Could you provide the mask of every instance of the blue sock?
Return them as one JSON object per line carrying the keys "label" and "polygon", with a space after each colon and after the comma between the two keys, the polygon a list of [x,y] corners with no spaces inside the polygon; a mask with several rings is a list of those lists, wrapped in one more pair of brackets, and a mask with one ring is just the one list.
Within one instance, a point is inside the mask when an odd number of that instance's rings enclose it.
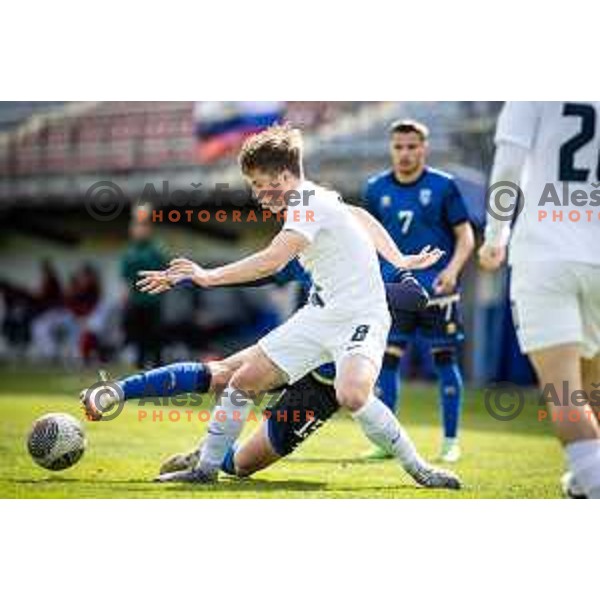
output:
{"label": "blue sock", "polygon": [[211,375],[210,371],[204,363],[192,362],[176,363],[131,376],[118,381],[117,384],[122,388],[125,401],[134,398],[173,396],[185,393],[206,393],[210,387]]}
{"label": "blue sock", "polygon": [[228,450],[225,456],[221,465],[221,469],[224,473],[235,476],[236,474],[234,460],[235,454],[238,449],[239,445],[235,442],[232,447]]}
{"label": "blue sock", "polygon": [[442,353],[434,357],[434,362],[439,381],[440,402],[442,414],[444,434],[445,438],[456,438],[458,435],[458,428],[462,403],[463,389],[463,382],[462,377],[458,363],[454,354]]}
{"label": "blue sock", "polygon": [[397,408],[400,385],[400,379],[399,358],[386,354],[384,360],[377,384],[379,392],[379,397],[390,410],[395,413]]}

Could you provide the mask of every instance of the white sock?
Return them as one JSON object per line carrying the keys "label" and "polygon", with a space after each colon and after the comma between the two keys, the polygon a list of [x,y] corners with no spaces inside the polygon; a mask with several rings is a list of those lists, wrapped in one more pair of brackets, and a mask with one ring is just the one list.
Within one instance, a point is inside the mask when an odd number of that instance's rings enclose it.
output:
{"label": "white sock", "polygon": [[212,413],[207,435],[201,450],[198,467],[206,472],[213,472],[218,471],[227,452],[237,439],[240,434],[252,405],[252,401],[244,396],[239,390],[229,386],[223,392],[220,399],[220,404],[216,405]]}
{"label": "white sock", "polygon": [[581,440],[568,444],[565,448],[571,470],[576,479],[577,483],[582,487],[588,497],[596,499],[600,498],[600,439],[590,439],[586,440]]}
{"label": "white sock", "polygon": [[359,423],[364,433],[371,442],[394,455],[400,462],[405,470],[410,473],[427,466],[426,462],[418,453],[412,441],[391,410],[380,400],[373,395],[362,408],[352,414],[353,418]]}

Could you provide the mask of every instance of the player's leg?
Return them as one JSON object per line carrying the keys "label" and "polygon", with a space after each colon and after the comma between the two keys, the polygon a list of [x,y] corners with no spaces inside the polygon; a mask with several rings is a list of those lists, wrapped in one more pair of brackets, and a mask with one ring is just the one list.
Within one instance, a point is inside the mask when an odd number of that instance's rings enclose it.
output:
{"label": "player's leg", "polygon": [[400,362],[404,352],[404,348],[398,345],[389,344],[387,348],[383,359],[381,371],[377,383],[378,395],[380,398],[392,412],[396,413],[399,398],[400,388]]}
{"label": "player's leg", "polygon": [[[320,372],[308,374],[297,382],[283,389],[280,396],[265,412],[266,418],[250,437],[241,444],[234,447],[228,452],[220,469],[228,474],[245,477],[265,468],[293,451],[314,433],[339,410],[333,386],[333,378],[320,376]],[[187,469],[194,465],[189,463],[200,456],[196,449],[193,453],[174,455],[161,465],[161,473]]]}
{"label": "player's leg", "polygon": [[[590,359],[585,359],[581,360],[582,385],[586,395],[590,400],[590,406],[596,417],[600,422],[600,391],[599,387],[600,377],[600,355]],[[587,498],[586,492],[579,483],[571,471],[567,471],[561,478],[561,484],[566,497],[574,499],[582,499]]]}
{"label": "player's leg", "polygon": [[[247,476],[270,465],[293,452],[338,411],[337,391],[330,385],[321,383],[310,375],[289,388],[290,393],[283,396],[274,408],[270,419],[262,425],[242,447],[233,454],[229,467],[224,464],[224,470],[239,476]],[[403,467],[418,484],[431,488],[457,489],[460,485],[460,480],[453,474],[434,467],[421,458],[405,430],[398,423],[400,436],[395,439],[398,456]],[[276,419],[276,412],[281,411],[289,413],[298,409],[298,405],[307,409],[305,418],[303,408],[299,409],[302,416],[299,423],[294,423],[292,419]],[[388,410],[380,401],[376,400],[379,405]],[[348,363],[351,370],[356,366]]]}
{"label": "player's leg", "polygon": [[512,290],[514,318],[521,347],[529,356],[536,371],[541,389],[551,385],[553,393],[547,396],[547,407],[559,439],[563,445],[570,469],[587,497],[600,498],[600,427],[591,406],[574,395],[573,391],[582,390],[583,380],[581,359],[595,355],[600,349],[600,301],[600,286],[596,272],[585,275],[586,268],[572,263],[549,263],[527,269],[522,265],[513,267]]}
{"label": "player's leg", "polygon": [[226,473],[239,477],[248,477],[257,472],[263,470],[281,460],[282,456],[276,452],[269,437],[267,424],[263,423],[240,447],[232,447],[225,456],[221,469]]}
{"label": "player's leg", "polygon": [[[587,385],[583,382],[580,355],[580,348],[578,344],[570,344],[549,349],[533,352],[529,356],[539,378],[541,386],[552,385],[555,393],[553,400],[546,403],[559,439],[565,448],[570,469],[563,477],[561,481],[564,493],[572,498],[600,497],[600,429],[596,415],[589,404],[572,403],[572,390],[586,390]],[[590,375],[595,369],[590,366]],[[562,382],[568,382],[566,387]]]}
{"label": "player's leg", "polygon": [[[226,453],[219,469],[227,474],[239,477],[247,477],[270,466],[282,458],[275,450],[269,437],[266,424],[262,423],[244,443],[240,445],[234,443]],[[198,463],[203,445],[202,441],[199,446],[190,452],[186,453],[179,453],[171,456],[162,463],[160,469],[160,475],[188,471],[194,469]]]}
{"label": "player's leg", "polygon": [[599,354],[590,359],[582,359],[581,363],[582,383],[583,389],[590,401],[590,406],[596,415],[596,419],[600,421],[600,354]]}
{"label": "player's leg", "polygon": [[440,459],[446,462],[456,462],[460,457],[461,453],[458,434],[464,386],[462,376],[458,362],[457,348],[434,348],[432,352],[434,366],[438,378],[440,407],[442,416],[444,439],[440,455]]}
{"label": "player's leg", "polygon": [[[401,383],[400,368],[400,362],[406,348],[397,345],[393,345],[389,344],[383,358],[381,371],[377,383],[377,395],[386,406],[396,415]],[[385,449],[378,446],[374,446],[364,454],[364,458],[368,460],[383,460],[394,457]]]}
{"label": "player's leg", "polygon": [[[347,408],[363,430],[368,439],[391,454],[397,456],[394,447],[394,440],[401,437],[400,427],[390,409],[380,400],[376,398],[373,392],[377,374],[377,366],[369,357],[355,353],[344,356],[342,360],[338,362],[335,386],[337,400],[342,407]],[[410,447],[406,456],[399,457],[401,461],[411,464]]]}
{"label": "player's leg", "polygon": [[428,342],[431,348],[434,367],[438,381],[438,395],[443,431],[443,438],[440,454],[440,459],[445,462],[455,462],[460,459],[461,452],[459,441],[459,429],[464,389],[463,380],[459,362],[459,349],[464,336],[460,304],[460,298],[457,293],[450,296],[433,298],[429,306],[420,315],[419,332]]}
{"label": "player's leg", "polygon": [[[233,374],[227,387],[220,396],[220,406],[216,407],[210,421],[206,438],[201,450],[197,469],[206,474],[216,474],[220,468],[227,453],[239,436],[253,404],[252,399],[256,394],[284,385],[287,381],[287,374],[277,367],[259,346],[255,346],[252,352],[247,356],[245,361]],[[225,416],[219,418],[219,413]]]}
{"label": "player's leg", "polygon": [[[397,281],[386,285],[387,297],[395,323],[400,323],[398,335],[403,336],[414,326],[414,319],[411,319],[411,314],[425,306],[428,299],[427,293],[407,271],[401,275]],[[211,376],[210,391],[220,395],[228,383],[233,373],[241,366],[251,353],[251,349],[247,349],[221,361],[208,364]],[[394,357],[395,351],[391,350],[389,360],[395,364],[389,368],[389,380],[397,380],[399,376],[398,371],[398,359]],[[382,386],[384,398],[389,398],[392,403],[396,402],[397,390],[391,390],[392,382],[388,386],[385,382]],[[188,465],[188,455],[178,455],[171,464],[178,465]],[[377,447],[374,454],[369,457],[388,457],[387,452]],[[397,339],[391,335],[389,339]]]}
{"label": "player's leg", "polygon": [[203,483],[215,482],[228,453],[234,446],[246,422],[253,403],[252,399],[259,393],[278,387],[286,382],[287,376],[268,357],[260,347],[256,346],[246,356],[245,362],[234,372],[226,388],[220,396],[219,402],[212,412],[206,435],[201,445],[197,463],[190,471],[170,473],[158,476],[157,481],[165,483],[172,482]]}
{"label": "player's leg", "polygon": [[220,404],[213,412],[197,466],[190,473],[176,473],[160,476],[159,482],[179,481],[203,483],[209,481],[214,481],[225,456],[239,435],[251,407],[251,397],[260,392],[267,391],[298,380],[324,362],[320,328],[318,322],[322,314],[319,308],[305,307],[296,313],[292,318],[260,340],[238,369],[233,374],[227,387],[221,395]]}
{"label": "player's leg", "polygon": [[[582,285],[580,296],[580,304],[582,316],[584,336],[583,343],[583,353],[587,358],[581,359],[581,366],[582,386],[596,419],[600,421],[600,286],[600,269],[590,265],[581,266],[580,281]],[[562,479],[563,490],[566,496],[572,498],[586,498],[586,493],[580,483],[571,472],[566,472]]]}
{"label": "player's leg", "polygon": [[101,382],[80,392],[80,401],[87,418],[91,420],[98,420],[118,402],[151,397],[167,397],[187,393],[195,393],[202,394],[212,392],[218,396],[227,385],[235,370],[241,366],[246,358],[251,355],[252,346],[220,361],[175,363],[135,374],[112,382]]}
{"label": "player's leg", "polygon": [[340,363],[336,380],[336,395],[339,403],[350,410],[352,416],[359,425],[367,438],[374,444],[397,458],[404,470],[406,470],[416,482],[427,487],[437,487],[455,489],[461,488],[460,479],[452,473],[440,469],[436,469],[422,459],[408,435],[395,416],[385,404],[372,394],[377,375],[377,365],[369,358],[356,353],[345,357]]}
{"label": "player's leg", "polygon": [[[575,412],[568,398],[574,389],[587,391],[583,376],[583,364],[588,361],[580,360],[580,349],[579,344],[568,344],[562,346],[530,353],[529,357],[534,367],[542,388],[550,385],[555,393],[553,398],[554,402],[548,402],[547,406],[556,429],[559,439],[567,449],[570,444],[575,443],[575,449],[579,440],[595,440],[596,434],[591,406],[577,406]],[[573,498],[587,498],[587,492],[580,485],[572,471],[567,471],[560,480],[566,496]],[[563,382],[568,382],[567,395],[563,395],[565,390]],[[580,423],[581,427],[569,421],[576,421]],[[588,375],[593,374],[591,368]],[[585,449],[586,444],[580,447]]]}
{"label": "player's leg", "polygon": [[[395,414],[397,413],[401,390],[400,362],[407,349],[409,341],[413,338],[417,323],[418,313],[413,310],[396,309],[391,311],[393,319],[377,384],[377,395],[386,406]],[[383,448],[375,446],[365,454],[364,458],[371,460],[380,460],[394,457]]]}
{"label": "player's leg", "polygon": [[[222,472],[240,477],[247,477],[272,465],[293,452],[328,421],[339,409],[332,379],[322,377],[322,369],[317,373],[310,374],[284,390],[281,396],[270,409],[270,418],[262,423],[247,440],[238,446],[234,445],[226,454],[221,467]],[[398,441],[409,448],[401,455],[410,457],[410,474],[417,483],[426,487],[453,489],[457,487],[455,477],[426,463],[416,452],[408,435],[403,430],[403,437]],[[161,473],[189,470],[196,464],[199,456],[199,448],[190,453],[176,455],[168,459],[161,466]],[[277,418],[281,414],[287,415],[287,418]],[[298,421],[292,416],[299,414]]]}
{"label": "player's leg", "polygon": [[377,385],[380,399],[395,413],[397,412],[400,390],[400,361],[410,341],[413,337],[417,326],[418,312],[405,310],[395,310],[391,312],[393,319]]}
{"label": "player's leg", "polygon": [[[393,413],[397,412],[400,390],[400,362],[409,342],[413,337],[417,327],[418,313],[426,308],[429,298],[426,291],[408,271],[399,273],[395,269],[392,273],[388,273],[386,277],[393,277],[393,281],[386,283],[386,293],[388,305],[392,318],[392,324],[388,339],[388,344],[385,352],[379,377],[377,384],[378,396],[390,409]],[[381,449],[377,449],[369,458],[382,458],[386,455],[381,455]]]}
{"label": "player's leg", "polygon": [[207,363],[193,362],[181,362],[143,372],[117,380],[109,381],[105,378],[88,388],[81,391],[79,398],[82,409],[87,418],[94,421],[101,420],[103,415],[111,411],[115,405],[128,400],[155,397],[169,397],[187,393],[197,393],[202,394],[208,392],[211,387],[211,371]]}
{"label": "player's leg", "polygon": [[581,304],[584,335],[584,341],[583,350],[584,358],[581,362],[583,387],[590,401],[591,406],[600,422],[600,267],[586,265],[581,276],[582,285]]}
{"label": "player's leg", "polygon": [[253,345],[221,360],[208,362],[207,364],[211,372],[211,385],[209,391],[213,392],[219,396],[227,386],[234,372],[241,367],[244,363],[252,358],[255,346]]}
{"label": "player's leg", "polygon": [[553,398],[546,403],[559,440],[566,446],[578,440],[595,439],[600,437],[600,428],[591,408],[587,403],[572,403],[572,394],[574,390],[583,390],[581,367],[581,352],[579,343],[558,346],[530,352],[529,356],[536,372],[542,389],[550,385],[553,391]]}
{"label": "player's leg", "polygon": [[243,478],[269,466],[293,452],[338,411],[339,407],[332,383],[325,383],[317,379],[318,375],[309,374],[285,390],[280,398],[269,411],[269,417],[241,447],[237,450],[232,458],[233,474]]}
{"label": "player's leg", "polygon": [[390,322],[387,315],[378,311],[370,315],[363,315],[358,322],[351,322],[342,327],[333,323],[329,331],[332,339],[331,350],[336,362],[336,377],[335,382],[336,396],[340,405],[349,409],[353,417],[370,441],[395,456],[405,470],[409,472],[417,482],[421,483],[429,477],[440,477],[442,481],[440,487],[458,488],[461,484],[459,479],[453,474],[431,468],[419,455],[410,439],[390,409],[373,394],[388,336]]}

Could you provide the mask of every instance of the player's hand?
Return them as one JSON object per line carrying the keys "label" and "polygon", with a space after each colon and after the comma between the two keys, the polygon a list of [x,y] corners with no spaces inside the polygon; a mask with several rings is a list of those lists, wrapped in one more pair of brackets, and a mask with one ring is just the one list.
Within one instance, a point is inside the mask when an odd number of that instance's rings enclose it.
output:
{"label": "player's hand", "polygon": [[431,249],[429,245],[422,249],[420,253],[415,255],[404,255],[400,268],[417,270],[428,268],[437,263],[444,254],[444,252],[438,248]]}
{"label": "player's hand", "polygon": [[437,276],[433,283],[433,288],[436,294],[441,295],[447,295],[453,293],[456,288],[458,278],[458,274],[452,269],[446,268]]}
{"label": "player's hand", "polygon": [[141,278],[135,283],[139,291],[153,295],[162,293],[171,289],[174,285],[166,271],[139,271],[137,275]]}
{"label": "player's hand", "polygon": [[188,259],[182,258],[176,258],[171,261],[167,272],[171,281],[175,284],[185,280],[190,280],[196,285],[202,287],[210,287],[213,282],[211,274],[211,270],[205,269],[196,263]]}
{"label": "player's hand", "polygon": [[487,271],[494,271],[500,268],[500,267],[504,262],[506,258],[506,246],[494,246],[484,243],[481,247],[478,252],[479,263],[481,268]]}

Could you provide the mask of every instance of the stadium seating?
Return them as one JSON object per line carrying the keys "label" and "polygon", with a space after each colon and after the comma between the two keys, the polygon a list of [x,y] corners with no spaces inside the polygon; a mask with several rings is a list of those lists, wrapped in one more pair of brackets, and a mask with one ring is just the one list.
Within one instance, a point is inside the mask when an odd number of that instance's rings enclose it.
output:
{"label": "stadium seating", "polygon": [[[23,119],[31,116],[31,112],[20,110],[19,115],[6,117],[4,123],[18,126],[0,135],[0,173],[5,176],[19,177],[52,174],[77,173],[107,173],[138,170],[192,166],[196,164],[193,115],[193,102],[100,102],[96,103],[70,103],[62,113],[37,114],[28,121]],[[284,118],[311,132],[338,118],[342,114],[355,110],[358,103],[346,102],[288,102]],[[216,158],[227,159],[229,152]]]}

